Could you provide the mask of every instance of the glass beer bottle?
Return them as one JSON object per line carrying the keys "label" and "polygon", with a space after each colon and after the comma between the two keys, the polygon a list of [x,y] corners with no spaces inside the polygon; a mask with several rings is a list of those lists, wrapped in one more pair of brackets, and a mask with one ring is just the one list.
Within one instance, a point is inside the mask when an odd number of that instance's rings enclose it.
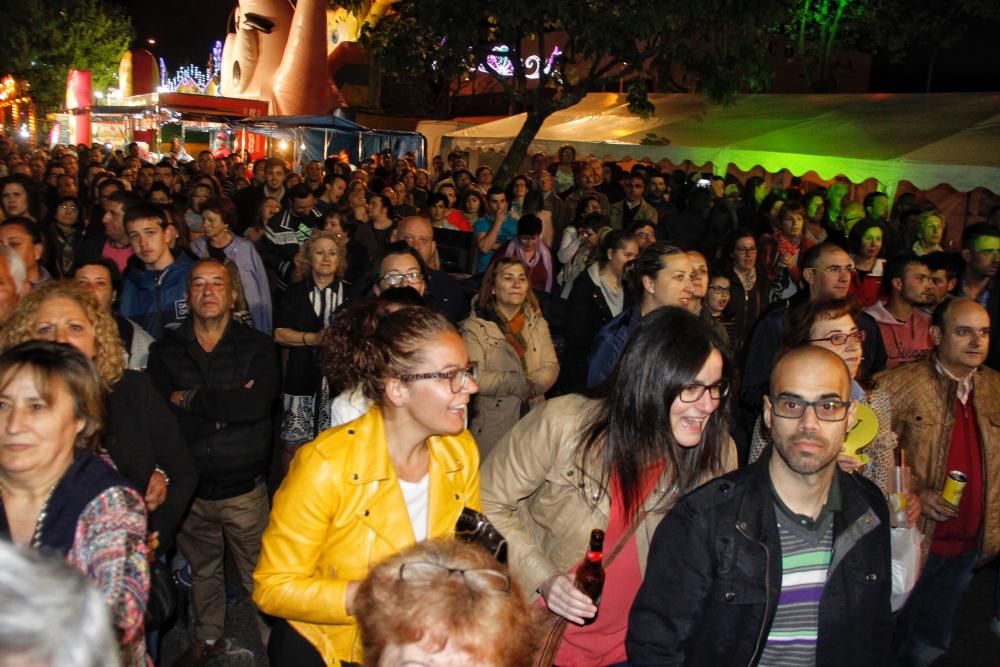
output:
{"label": "glass beer bottle", "polygon": [[[605,580],[605,574],[602,564],[604,536],[604,531],[595,528],[591,534],[589,546],[585,559],[575,573],[575,584],[576,588],[591,598],[595,606],[599,605]],[[585,626],[592,623],[596,620],[596,616],[585,620]]]}

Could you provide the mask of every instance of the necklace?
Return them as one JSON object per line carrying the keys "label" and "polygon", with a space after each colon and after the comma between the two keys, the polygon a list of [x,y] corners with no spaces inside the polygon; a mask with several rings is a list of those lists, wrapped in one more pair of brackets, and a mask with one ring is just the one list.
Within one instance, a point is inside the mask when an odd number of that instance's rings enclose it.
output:
{"label": "necklace", "polygon": [[49,504],[57,484],[53,484],[50,488],[38,516],[30,544],[31,548],[38,549],[41,547],[42,543],[43,530]]}
{"label": "necklace", "polygon": [[[47,516],[47,512],[48,506],[58,482],[57,482],[50,487],[48,491],[37,518],[31,540],[30,539],[29,546],[34,549],[40,548],[45,520]],[[2,504],[2,500],[4,495],[2,489],[0,489],[0,511],[3,511]]]}

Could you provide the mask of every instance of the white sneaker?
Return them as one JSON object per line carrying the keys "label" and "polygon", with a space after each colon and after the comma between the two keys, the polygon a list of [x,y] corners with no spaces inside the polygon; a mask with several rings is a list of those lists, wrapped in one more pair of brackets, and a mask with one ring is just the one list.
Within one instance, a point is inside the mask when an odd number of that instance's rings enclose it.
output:
{"label": "white sneaker", "polygon": [[998,637],[1000,637],[1000,618],[994,616],[990,621],[990,628],[993,633]]}

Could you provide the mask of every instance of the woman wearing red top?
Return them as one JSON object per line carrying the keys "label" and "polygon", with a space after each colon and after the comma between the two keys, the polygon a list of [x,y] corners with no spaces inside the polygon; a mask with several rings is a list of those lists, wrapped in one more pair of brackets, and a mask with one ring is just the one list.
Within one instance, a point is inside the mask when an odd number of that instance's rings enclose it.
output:
{"label": "woman wearing red top", "polygon": [[855,270],[852,276],[850,294],[855,297],[863,308],[873,305],[879,300],[885,263],[885,247],[886,229],[884,224],[877,220],[865,220],[856,224],[850,232],[849,241],[851,256]]}
{"label": "woman wearing red top", "polygon": [[[624,663],[628,612],[643,576],[650,539],[658,523],[682,494],[736,466],[736,457],[727,426],[730,362],[721,341],[705,321],[678,307],[662,307],[643,318],[626,345],[609,381],[594,389],[549,400],[522,419],[498,443],[481,468],[481,491],[484,511],[508,541],[510,570],[517,581],[551,612],[569,620],[555,662],[564,667],[599,667]],[[606,580],[599,608],[573,585],[574,572],[587,551],[590,533],[595,527],[605,530],[605,555],[609,555],[622,540],[622,549],[606,569]]]}

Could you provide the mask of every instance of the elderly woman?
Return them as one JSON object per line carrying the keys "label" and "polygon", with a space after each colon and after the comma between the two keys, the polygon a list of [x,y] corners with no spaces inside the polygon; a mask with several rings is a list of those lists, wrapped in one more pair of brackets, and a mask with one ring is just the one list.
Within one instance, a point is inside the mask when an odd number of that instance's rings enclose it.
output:
{"label": "elderly woman", "polygon": [[483,459],[487,456],[497,441],[529,410],[545,400],[544,395],[554,384],[558,376],[559,366],[547,323],[543,316],[528,279],[527,266],[515,257],[503,257],[491,265],[484,277],[473,315],[462,323],[460,329],[469,351],[470,359],[478,363],[480,391],[474,399],[469,428],[475,437]]}
{"label": "elderly woman", "polygon": [[66,282],[49,284],[31,291],[21,302],[3,329],[3,345],[5,349],[32,339],[55,341],[72,345],[95,363],[105,394],[102,412],[105,416],[103,446],[121,475],[143,493],[151,530],[158,532],[159,552],[164,553],[169,549],[195,488],[197,475],[178,425],[166,403],[156,391],[144,373],[125,369],[125,354],[118,332],[118,326],[109,310],[102,307],[87,289]]}
{"label": "elderly woman", "polygon": [[149,581],[144,500],[121,475],[94,453],[99,443],[104,410],[99,377],[93,364],[70,345],[34,340],[6,350],[0,359],[0,538],[56,555],[86,575],[102,592],[119,638],[123,664],[136,667],[147,664],[143,624]]}
{"label": "elderly woman", "polygon": [[475,364],[471,364],[462,339],[444,316],[422,307],[405,308],[380,318],[373,314],[365,334],[335,352],[343,361],[333,367],[357,366],[361,371],[365,396],[376,403],[365,415],[342,426],[328,430],[298,451],[275,499],[255,574],[254,600],[261,611],[278,618],[267,649],[272,665],[352,665],[363,660],[355,612],[358,587],[374,566],[411,545],[429,538],[451,537],[464,507],[479,509],[479,459],[474,440],[465,429],[466,409],[471,395],[477,390]]}
{"label": "elderly woman", "polygon": [[[570,621],[556,655],[556,664],[601,667],[624,662],[628,612],[641,583],[652,533],[679,497],[705,482],[736,467],[736,454],[727,426],[730,365],[722,343],[707,323],[680,307],[662,307],[643,318],[629,340],[609,382],[596,389],[551,399],[516,424],[485,461],[482,470],[483,510],[508,541],[511,573],[524,590],[541,599],[549,611]],[[594,601],[574,587],[574,571],[587,552],[592,529],[605,530],[605,553],[621,552],[621,557],[608,562],[600,615],[590,625],[583,625],[598,614]]]}
{"label": "elderly woman", "polygon": [[289,349],[283,389],[283,413],[279,437],[283,448],[282,459],[284,469],[300,446],[312,440],[330,422],[329,407],[331,398],[328,386],[320,371],[316,348],[333,314],[346,300],[345,283],[340,279],[346,269],[345,248],[332,232],[316,231],[304,244],[303,249],[309,272],[306,278],[291,285],[279,303],[275,324],[274,338],[277,343]]}
{"label": "elderly woman", "polygon": [[919,256],[943,250],[941,243],[944,235],[945,221],[943,214],[936,210],[924,211],[919,215],[917,223],[918,236],[912,247],[913,253]]}
{"label": "elderly woman", "polygon": [[497,563],[488,552],[478,547],[454,541],[428,540],[384,561],[371,571],[357,593],[356,613],[362,636],[365,664],[375,667],[394,667],[398,665],[476,665],[480,667],[528,667],[532,664],[533,638],[536,633],[532,613],[519,587],[511,580],[506,567]]}
{"label": "elderly woman", "polygon": [[255,329],[270,334],[272,326],[272,313],[271,294],[264,265],[252,242],[233,233],[232,229],[239,225],[236,205],[228,198],[217,197],[208,200],[201,208],[204,236],[192,242],[191,249],[196,257],[212,257],[226,264],[233,264],[238,270],[243,293]]}

